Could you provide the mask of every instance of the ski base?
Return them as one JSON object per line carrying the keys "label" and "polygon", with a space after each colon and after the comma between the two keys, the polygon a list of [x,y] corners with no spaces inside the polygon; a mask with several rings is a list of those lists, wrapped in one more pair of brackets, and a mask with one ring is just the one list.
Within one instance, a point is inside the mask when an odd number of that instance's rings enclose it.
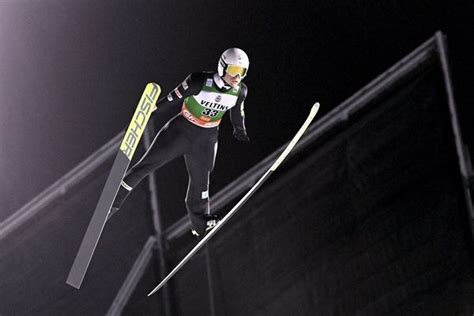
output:
{"label": "ski base", "polygon": [[155,83],[148,83],[143,93],[123,139],[111,170],[85,234],[68,276],[66,283],[78,289],[80,288],[108,217],[109,212],[120,186],[123,177],[132,159],[136,149],[150,117],[156,106],[156,102],[161,92],[160,86]]}

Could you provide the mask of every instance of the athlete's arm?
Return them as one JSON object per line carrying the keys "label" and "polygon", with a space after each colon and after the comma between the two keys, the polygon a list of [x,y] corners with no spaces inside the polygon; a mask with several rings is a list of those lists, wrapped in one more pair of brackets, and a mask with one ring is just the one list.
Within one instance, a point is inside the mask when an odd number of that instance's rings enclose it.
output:
{"label": "athlete's arm", "polygon": [[203,72],[198,72],[196,73],[192,73],[186,77],[186,79],[174,89],[165,96],[159,99],[156,104],[156,108],[152,116],[156,130],[159,130],[172,118],[181,112],[181,106],[185,98],[192,95],[198,94],[206,79],[206,74]]}
{"label": "athlete's arm", "polygon": [[236,105],[230,109],[230,116],[234,131],[233,133],[234,137],[241,141],[250,141],[246,131],[245,124],[244,102],[247,95],[247,90],[248,92],[247,86],[243,83],[241,83],[241,87],[239,95],[237,101]]}
{"label": "athlete's arm", "polygon": [[166,96],[161,98],[157,102],[158,114],[161,108],[165,105],[173,104],[174,105],[178,104],[181,105],[184,99],[189,96],[197,94],[201,89],[203,84],[206,79],[206,74],[203,72],[195,72],[197,73],[192,73],[186,77],[186,79],[174,89],[167,94]]}

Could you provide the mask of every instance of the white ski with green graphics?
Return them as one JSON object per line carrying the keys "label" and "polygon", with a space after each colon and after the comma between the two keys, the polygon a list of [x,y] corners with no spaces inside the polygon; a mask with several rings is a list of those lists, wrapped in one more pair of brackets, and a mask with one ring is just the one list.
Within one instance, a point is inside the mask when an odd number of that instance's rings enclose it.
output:
{"label": "white ski with green graphics", "polygon": [[161,92],[160,86],[155,83],[148,83],[143,93],[119,148],[118,152],[98,202],[70,271],[66,283],[78,289],[81,285],[104,227],[106,223],[109,212],[120,186],[123,177],[132,159],[152,112],[156,109],[156,103]]}
{"label": "white ski with green graphics", "polygon": [[285,149],[268,170],[246,194],[223,218],[208,234],[203,237],[199,242],[178,264],[148,295],[149,297],[156,292],[190,260],[207,242],[210,238],[216,234],[222,227],[241,207],[281,164],[289,154],[302,136],[316,115],[319,109],[320,104],[316,102],[312,107],[310,112],[306,120],[297,133]]}

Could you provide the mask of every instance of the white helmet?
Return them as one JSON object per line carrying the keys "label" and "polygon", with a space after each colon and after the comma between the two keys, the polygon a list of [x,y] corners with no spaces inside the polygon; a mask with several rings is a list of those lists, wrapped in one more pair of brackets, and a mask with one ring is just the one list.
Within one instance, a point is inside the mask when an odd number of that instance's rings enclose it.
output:
{"label": "white helmet", "polygon": [[218,64],[218,72],[219,76],[223,77],[226,71],[228,71],[228,66],[231,65],[238,66],[244,69],[243,73],[241,75],[242,78],[246,76],[249,66],[249,59],[246,53],[242,50],[238,48],[230,48],[225,51],[222,54]]}

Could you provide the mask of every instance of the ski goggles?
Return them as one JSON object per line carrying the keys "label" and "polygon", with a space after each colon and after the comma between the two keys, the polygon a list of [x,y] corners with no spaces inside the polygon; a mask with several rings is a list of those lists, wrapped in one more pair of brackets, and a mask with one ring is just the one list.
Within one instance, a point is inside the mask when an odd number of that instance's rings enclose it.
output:
{"label": "ski goggles", "polygon": [[234,65],[228,65],[226,69],[226,72],[233,77],[237,76],[238,75],[242,78],[246,76],[247,72],[247,69],[240,66]]}

